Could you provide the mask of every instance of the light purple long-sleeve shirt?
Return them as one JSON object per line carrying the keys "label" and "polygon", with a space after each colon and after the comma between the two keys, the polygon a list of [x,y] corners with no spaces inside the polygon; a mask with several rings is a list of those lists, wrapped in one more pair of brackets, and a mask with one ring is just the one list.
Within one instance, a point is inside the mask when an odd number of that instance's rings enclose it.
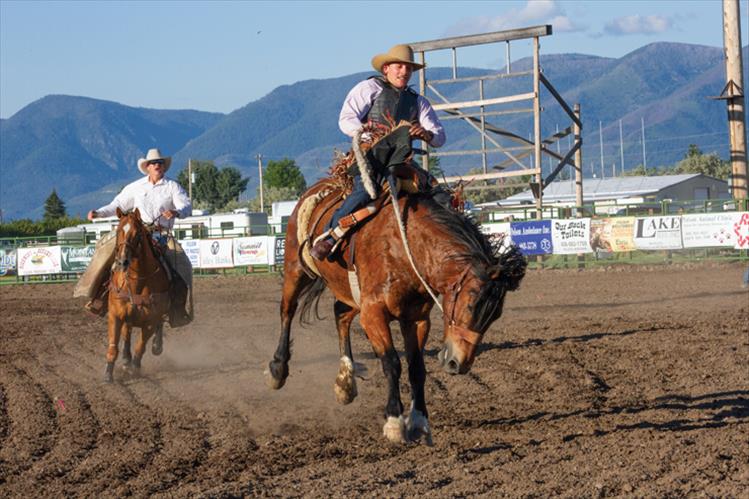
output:
{"label": "light purple long-sleeve shirt", "polygon": [[[354,86],[345,99],[339,117],[339,127],[343,133],[351,137],[361,128],[368,113],[373,103],[382,91],[382,87],[374,79],[367,79]],[[434,135],[429,144],[433,147],[440,147],[445,143],[446,139],[445,131],[436,113],[427,99],[420,95],[417,99],[419,125]]]}

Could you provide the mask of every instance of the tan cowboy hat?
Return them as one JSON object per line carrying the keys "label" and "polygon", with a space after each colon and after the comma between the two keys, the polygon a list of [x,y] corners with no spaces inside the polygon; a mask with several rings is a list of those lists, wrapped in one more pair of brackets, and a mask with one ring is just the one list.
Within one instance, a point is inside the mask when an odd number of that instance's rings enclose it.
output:
{"label": "tan cowboy hat", "polygon": [[389,63],[396,62],[410,64],[415,71],[421,69],[425,66],[414,61],[413,51],[409,45],[403,44],[393,46],[386,54],[379,54],[373,57],[371,62],[374,69],[380,73],[382,70],[382,66]]}
{"label": "tan cowboy hat", "polygon": [[156,160],[164,160],[164,173],[168,170],[171,164],[171,157],[167,157],[162,155],[159,149],[149,149],[145,158],[140,158],[137,163],[138,169],[145,175],[149,175],[146,167],[148,162]]}

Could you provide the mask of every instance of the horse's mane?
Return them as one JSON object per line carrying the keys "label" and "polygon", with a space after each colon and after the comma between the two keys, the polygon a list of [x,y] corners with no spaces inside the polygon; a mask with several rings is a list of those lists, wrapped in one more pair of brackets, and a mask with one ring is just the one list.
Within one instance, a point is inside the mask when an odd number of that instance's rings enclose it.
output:
{"label": "horse's mane", "polygon": [[[491,239],[481,231],[478,221],[473,216],[461,213],[434,201],[431,197],[422,195],[430,207],[428,217],[455,238],[459,243],[455,246],[456,252],[447,257],[463,265],[471,265],[474,275],[484,283],[474,303],[473,318],[475,327],[482,332],[493,322],[501,311],[504,294],[509,290],[516,290],[524,275],[527,263],[519,249],[514,244],[505,249],[503,239]],[[499,278],[492,278],[489,273],[498,274]]]}

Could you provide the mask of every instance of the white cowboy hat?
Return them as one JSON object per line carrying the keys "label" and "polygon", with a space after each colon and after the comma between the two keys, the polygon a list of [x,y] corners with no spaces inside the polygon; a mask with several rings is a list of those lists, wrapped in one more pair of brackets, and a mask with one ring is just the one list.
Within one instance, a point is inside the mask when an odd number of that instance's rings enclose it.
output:
{"label": "white cowboy hat", "polygon": [[164,160],[164,173],[168,170],[171,164],[171,157],[162,156],[161,152],[157,149],[149,149],[145,158],[140,158],[137,162],[138,169],[145,175],[148,175],[147,166],[148,162],[158,160]]}
{"label": "white cowboy hat", "polygon": [[413,51],[409,45],[403,44],[393,46],[386,54],[379,54],[373,57],[371,62],[372,66],[376,71],[381,72],[383,65],[394,62],[409,64],[416,70],[422,69],[424,65],[414,61]]}

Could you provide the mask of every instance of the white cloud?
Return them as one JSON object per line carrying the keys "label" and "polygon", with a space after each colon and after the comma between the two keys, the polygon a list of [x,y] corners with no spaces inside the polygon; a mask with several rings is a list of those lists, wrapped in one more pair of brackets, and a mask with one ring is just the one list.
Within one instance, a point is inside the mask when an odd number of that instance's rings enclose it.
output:
{"label": "white cloud", "polygon": [[556,0],[530,0],[520,9],[515,8],[505,11],[502,15],[491,17],[464,18],[448,28],[446,36],[455,36],[522,28],[532,25],[551,24],[555,32],[585,31],[586,26],[575,21],[566,15],[563,9]]}
{"label": "white cloud", "polygon": [[646,16],[640,15],[633,15],[616,18],[609,22],[605,25],[604,30],[607,34],[616,35],[649,34],[653,34],[665,32],[671,28],[673,24],[671,18],[658,15],[650,15]]}

